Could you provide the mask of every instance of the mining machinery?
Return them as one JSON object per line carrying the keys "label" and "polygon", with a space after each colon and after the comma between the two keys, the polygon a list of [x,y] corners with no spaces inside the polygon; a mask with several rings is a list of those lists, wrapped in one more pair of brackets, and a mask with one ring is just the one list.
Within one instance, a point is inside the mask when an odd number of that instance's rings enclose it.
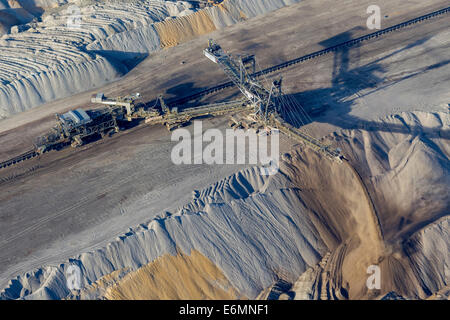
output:
{"label": "mining machinery", "polygon": [[252,106],[244,99],[242,99],[225,102],[203,105],[191,108],[181,110],[177,107],[173,107],[171,108],[166,105],[161,94],[158,98],[159,105],[153,109],[155,113],[159,113],[159,114],[146,117],[145,119],[145,123],[152,124],[164,124],[169,131],[189,123],[192,119],[207,116],[216,116],[232,112],[246,110]]}
{"label": "mining machinery", "polygon": [[[299,126],[294,126],[285,120],[286,116],[293,113],[281,89],[281,80],[273,82],[268,90],[255,79],[293,65],[313,59],[332,52],[367,41],[430,19],[450,13],[450,6],[436,11],[432,12],[366,35],[352,39],[289,61],[255,72],[255,60],[253,55],[231,55],[225,52],[218,44],[211,40],[203,53],[212,61],[220,65],[231,81],[218,85],[179,99],[177,103],[182,103],[231,86],[236,85],[244,95],[244,99],[230,102],[202,106],[178,112],[178,107],[163,106],[162,96],[158,101],[162,102],[159,109],[148,110],[137,106],[133,103],[140,95],[135,95],[108,99],[101,95],[94,97],[96,103],[105,104],[107,108],[83,111],[82,109],[73,110],[63,115],[56,115],[57,125],[47,134],[38,138],[34,148],[15,157],[0,163],[0,168],[4,168],[34,157],[46,151],[69,144],[76,146],[82,145],[84,139],[96,134],[104,135],[108,133],[120,130],[119,121],[131,121],[138,118],[145,118],[147,123],[161,123],[172,129],[189,121],[193,118],[205,115],[218,115],[233,111],[251,110],[254,117],[248,122],[237,119],[230,119],[230,125],[236,128],[248,128],[258,126],[272,126],[331,158],[340,161],[342,157],[338,149],[334,149],[318,140],[307,133]],[[221,5],[222,0],[201,0],[192,2],[206,6]]]}
{"label": "mining machinery", "polygon": [[230,79],[254,108],[254,114],[260,121],[267,122],[271,113],[276,112],[279,105],[276,101],[276,97],[281,94],[281,79],[273,82],[271,87],[268,91],[253,75],[255,72],[255,59],[254,55],[232,55],[225,52],[215,41],[210,39],[208,47],[203,51],[205,56],[215,63],[219,65]]}
{"label": "mining machinery", "polygon": [[56,114],[56,125],[46,134],[36,139],[34,149],[1,163],[0,168],[6,167],[54,149],[59,149],[65,146],[79,147],[95,135],[103,137],[120,131],[124,122],[128,122],[138,119],[144,119],[146,124],[164,124],[169,131],[189,123],[192,119],[207,116],[215,116],[235,112],[247,115],[244,121],[230,118],[230,125],[235,128],[253,128],[258,130],[275,128],[332,159],[341,161],[342,157],[339,151],[313,137],[300,128],[296,127],[285,121],[282,114],[289,114],[289,104],[284,103],[285,99],[281,87],[283,79],[273,81],[268,88],[255,78],[255,57],[251,55],[232,55],[226,52],[214,41],[210,39],[208,47],[203,52],[206,57],[218,64],[241,92],[243,97],[237,100],[203,105],[191,108],[183,108],[183,106],[168,106],[161,95],[157,98],[154,107],[148,108],[137,100],[141,98],[139,93],[113,98],[106,97],[103,93],[99,93],[92,97],[91,102],[97,104],[103,105],[103,107],[90,110],[76,109],[63,114]]}
{"label": "mining machinery", "polygon": [[110,132],[118,132],[119,128],[117,120],[118,115],[108,109],[92,110],[86,111],[82,109],[76,109],[61,115],[56,113],[56,125],[46,134],[37,138],[35,142],[36,151],[39,153],[47,152],[53,149],[59,149],[69,144],[73,147],[77,147],[83,145],[85,140],[94,135],[100,135],[102,137]]}
{"label": "mining machinery", "polygon": [[146,110],[144,104],[138,104],[137,101],[142,98],[139,93],[135,93],[130,95],[125,96],[121,96],[113,98],[107,98],[103,93],[99,93],[92,97],[91,102],[93,103],[107,105],[109,111],[117,116],[120,121],[132,121],[136,119],[144,118],[152,116],[159,115],[159,113],[155,110]]}
{"label": "mining machinery", "polygon": [[[255,72],[255,57],[252,55],[233,55],[225,52],[214,40],[210,39],[208,47],[203,50],[204,55],[213,62],[219,65],[228,77],[241,92],[252,108],[253,112],[251,119],[256,126],[265,126],[279,129],[282,132],[293,138],[294,138],[331,159],[342,162],[342,156],[339,149],[333,149],[330,145],[326,145],[317,139],[308,134],[300,128],[297,128],[283,118],[283,115],[290,113],[292,104],[284,97],[281,87],[282,83],[282,79],[276,80],[271,83],[270,89],[268,89],[254,76]],[[243,126],[242,122],[238,123],[234,123]]]}
{"label": "mining machinery", "polygon": [[84,142],[93,136],[98,135],[103,138],[105,135],[120,131],[120,121],[131,121],[139,116],[139,111],[136,110],[135,101],[141,97],[138,93],[133,95],[111,99],[106,98],[102,92],[91,98],[91,102],[106,105],[106,107],[90,110],[76,109],[63,114],[56,114],[56,125],[46,134],[37,138],[35,142],[35,151],[40,154],[47,151],[60,148],[70,144],[73,147],[78,147],[84,144]]}
{"label": "mining machinery", "polygon": [[166,126],[169,131],[189,123],[194,118],[206,116],[215,116],[233,111],[238,111],[246,109],[249,105],[245,99],[236,100],[227,102],[203,105],[179,111],[179,107],[169,107],[165,102],[162,95],[158,97],[154,106],[148,109],[142,104],[137,104],[136,101],[141,98],[139,93],[121,97],[109,98],[102,93],[99,93],[92,97],[91,102],[93,103],[105,105],[106,107],[91,110],[75,109],[63,114],[56,114],[56,125],[46,134],[37,138],[35,142],[35,148],[34,153],[39,154],[55,149],[59,149],[67,145],[74,147],[78,147],[84,144],[86,140],[95,135],[103,137],[120,131],[121,123],[128,122],[138,119],[144,119],[146,124],[162,124]]}

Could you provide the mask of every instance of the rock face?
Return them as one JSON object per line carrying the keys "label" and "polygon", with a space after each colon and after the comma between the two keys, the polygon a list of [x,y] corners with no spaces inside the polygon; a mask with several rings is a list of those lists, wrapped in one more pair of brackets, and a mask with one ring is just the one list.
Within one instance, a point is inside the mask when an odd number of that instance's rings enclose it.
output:
{"label": "rock face", "polygon": [[189,254],[195,249],[218,267],[241,295],[255,297],[263,288],[268,287],[279,273],[286,274],[292,281],[309,266],[314,265],[325,251],[326,247],[313,225],[306,219],[308,210],[300,200],[296,188],[280,188],[286,182],[281,174],[278,178],[269,178],[259,175],[259,168],[241,172],[203,190],[196,192],[193,200],[178,212],[170,213],[130,231],[103,249],[83,254],[58,266],[48,267],[33,271],[12,281],[7,289],[2,292],[2,298],[64,298],[70,293],[66,284],[65,271],[70,263],[78,265],[82,272],[83,285],[88,285],[117,270],[128,268],[134,271],[165,254],[176,254],[180,251]]}
{"label": "rock face", "polygon": [[19,26],[16,31],[22,31],[2,36],[0,40],[0,117],[6,117],[11,114],[16,113],[55,99],[65,97],[75,93],[101,86],[127,72],[126,66],[119,61],[101,55],[97,52],[91,52],[86,46],[98,39],[104,39],[110,36],[132,29],[149,25],[154,22],[162,20],[169,15],[166,4],[158,1],[141,1],[133,5],[128,2],[114,2],[93,2],[87,6],[76,7],[70,3],[48,11],[41,16],[42,22],[34,22],[24,26]]}
{"label": "rock face", "polygon": [[402,113],[387,117],[372,127],[362,130],[343,131],[341,138],[337,138],[345,152],[365,179],[372,195],[383,229],[383,233],[386,240],[390,241],[399,236],[411,234],[425,221],[432,221],[448,213],[448,187],[450,183],[449,168],[449,151],[448,140],[450,136],[449,130],[450,122],[448,114],[441,112],[434,113],[420,112]]}
{"label": "rock face", "polygon": [[[106,1],[89,1],[67,0],[55,2],[50,0],[20,1],[20,10],[12,9],[10,5],[18,2],[1,0],[0,5],[0,34],[10,32],[0,37],[0,119],[50,101],[101,86],[121,76],[151,52],[187,41],[197,36],[282,7],[299,1],[296,0],[267,0],[263,1],[247,0],[242,1],[226,0],[217,6],[197,10],[187,1],[124,0]],[[15,12],[13,18],[8,12]]]}
{"label": "rock face", "polygon": [[[55,299],[67,297],[90,298],[128,298],[133,291],[133,275],[149,283],[148,297],[155,297],[153,273],[158,274],[164,287],[175,297],[181,297],[179,281],[173,282],[159,265],[168,259],[180,264],[180,270],[193,261],[187,256],[200,254],[210,275],[200,280],[217,288],[207,293],[210,298],[235,297],[282,299],[324,299],[379,298],[393,291],[408,299],[425,298],[443,291],[449,286],[449,233],[448,199],[434,190],[449,177],[448,145],[445,141],[449,126],[448,113],[429,114],[419,112],[402,114],[384,119],[384,125],[397,126],[397,133],[366,132],[361,130],[347,131],[332,137],[345,151],[351,161],[357,154],[359,162],[367,166],[355,167],[330,161],[307,149],[296,152],[282,162],[280,173],[272,176],[260,176],[258,168],[247,169],[201,190],[194,191],[192,201],[175,212],[163,212],[158,218],[133,229],[103,248],[82,254],[56,266],[45,266],[13,279],[1,293],[3,299]],[[406,202],[404,211],[387,211],[392,207],[379,195],[394,193],[396,177],[410,165],[421,170],[414,170],[414,177],[404,175],[403,182],[413,179],[421,181],[420,187],[413,184],[401,185],[419,194],[428,207],[412,207]],[[77,265],[81,271],[82,292],[74,293],[69,290],[66,280],[68,265]],[[381,272],[381,288],[377,290],[367,289],[366,282],[368,277],[367,268],[371,265],[379,265]],[[385,216],[396,217],[415,216],[411,222],[400,225],[394,230]],[[374,166],[379,161],[386,163],[395,158],[390,167]],[[414,152],[393,153],[406,143],[401,150],[415,148]],[[202,287],[193,289],[196,295],[207,294]],[[441,172],[445,180],[439,179],[429,172]],[[371,176],[366,173],[376,169],[378,174]],[[412,196],[403,201],[416,202]],[[186,277],[187,287],[193,277]],[[164,256],[161,262],[151,263]],[[419,135],[423,143],[416,143]]]}
{"label": "rock face", "polygon": [[0,36],[11,31],[12,32],[16,32],[21,29],[20,26],[24,24],[28,23],[34,20],[42,14],[44,10],[52,7],[57,6],[57,1],[53,0],[0,0]]}
{"label": "rock face", "polygon": [[[339,217],[340,223],[333,224],[333,219],[338,213],[328,216],[330,209],[325,207],[318,215],[339,237],[340,245],[323,257],[320,263],[308,269],[294,282],[286,293],[294,299],[331,299],[364,298],[399,299],[404,297],[410,299],[443,299],[447,296],[450,277],[449,259],[450,241],[448,188],[450,175],[449,150],[448,145],[450,121],[448,113],[436,113],[414,112],[389,116],[365,130],[348,130],[334,134],[334,143],[340,146],[368,190],[373,208],[374,222],[378,227],[378,237],[370,237],[369,223],[364,223],[367,229],[345,228],[344,222],[350,218]],[[369,265],[377,265],[380,269],[380,289],[367,289],[366,282],[371,273],[365,273]],[[299,168],[291,177],[296,177],[298,186],[307,181]],[[322,202],[324,206],[337,200],[330,198]],[[269,292],[278,291],[274,285]],[[318,193],[307,199],[317,198]],[[333,181],[339,175],[333,174]],[[361,213],[356,219],[362,220]],[[371,241],[364,241],[369,236]]]}
{"label": "rock face", "polygon": [[449,140],[450,119],[448,113],[438,113],[415,112],[397,114],[384,119],[375,127],[362,130],[344,131],[340,140],[341,146],[363,178],[371,195],[382,232],[385,252],[380,258],[380,265],[385,292],[392,291],[409,298],[425,298],[449,283],[449,264],[448,257],[449,244],[448,215],[450,204],[448,198],[448,187],[450,183]]}

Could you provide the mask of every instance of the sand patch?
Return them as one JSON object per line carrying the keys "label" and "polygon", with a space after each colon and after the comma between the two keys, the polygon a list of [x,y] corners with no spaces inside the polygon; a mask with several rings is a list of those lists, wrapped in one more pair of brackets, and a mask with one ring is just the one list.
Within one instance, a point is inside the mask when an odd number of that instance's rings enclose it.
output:
{"label": "sand patch", "polygon": [[196,250],[192,250],[190,256],[180,252],[176,256],[168,254],[164,255],[134,272],[129,274],[115,285],[108,289],[105,295],[107,299],[121,300],[136,299],[236,299],[239,295],[220,269],[216,266],[207,258]]}
{"label": "sand patch", "polygon": [[154,25],[159,35],[162,48],[167,47],[172,47],[178,45],[178,44],[192,39],[197,36],[206,34],[216,30],[216,28],[208,13],[202,10],[190,15],[176,18],[177,19],[169,19]]}

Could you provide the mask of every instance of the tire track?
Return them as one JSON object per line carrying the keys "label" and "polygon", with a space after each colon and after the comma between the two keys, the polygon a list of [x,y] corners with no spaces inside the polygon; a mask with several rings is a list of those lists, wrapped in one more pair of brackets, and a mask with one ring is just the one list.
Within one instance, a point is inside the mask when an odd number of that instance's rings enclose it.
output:
{"label": "tire track", "polygon": [[[0,242],[0,248],[2,248],[10,242],[16,240],[27,233],[34,231],[38,229],[43,225],[48,222],[53,220],[69,212],[86,204],[92,200],[96,201],[96,195],[89,194],[86,196],[81,198],[74,204],[69,206],[58,212],[54,214],[37,220],[33,225],[18,232],[9,238],[5,239]],[[128,178],[120,180],[120,182],[109,187],[104,189],[103,192],[105,194],[113,190],[118,188],[122,185],[131,182],[141,174],[137,173],[134,175],[129,175]]]}

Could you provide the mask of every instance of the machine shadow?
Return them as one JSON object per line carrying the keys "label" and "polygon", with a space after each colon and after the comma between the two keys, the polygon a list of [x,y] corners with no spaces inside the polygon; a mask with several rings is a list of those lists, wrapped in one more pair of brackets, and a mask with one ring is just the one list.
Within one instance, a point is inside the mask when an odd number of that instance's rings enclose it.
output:
{"label": "machine shadow", "polygon": [[103,57],[108,60],[111,64],[120,70],[125,74],[129,72],[134,69],[137,65],[147,58],[149,54],[148,53],[134,52],[121,51],[111,50],[87,50],[87,54],[99,55]]}
{"label": "machine shadow", "polygon": [[[379,131],[417,135],[424,134],[428,137],[439,137],[450,140],[450,130],[440,130],[415,126],[407,126],[403,124],[390,124],[374,121],[370,121],[350,115],[356,99],[406,80],[421,74],[441,67],[450,63],[450,59],[418,69],[412,73],[401,77],[392,82],[387,82],[384,75],[387,71],[382,62],[388,58],[392,57],[404,51],[420,45],[427,41],[430,37],[425,37],[394,51],[367,64],[351,68],[350,63],[358,65],[360,58],[359,45],[344,48],[335,52],[333,58],[333,67],[331,81],[331,86],[317,89],[304,91],[292,94],[287,94],[288,99],[292,99],[302,105],[309,117],[298,114],[302,123],[306,124],[312,121],[332,124],[342,129],[362,129],[368,131]],[[325,47],[336,44],[336,37],[340,42],[352,39],[351,32],[348,31],[320,43]],[[364,93],[360,93],[364,89]]]}
{"label": "machine shadow", "polygon": [[[173,107],[178,107],[179,111],[181,111],[190,108],[200,106],[202,96],[195,99],[185,101],[181,104],[178,102],[183,100],[183,97],[187,97],[207,89],[207,87],[196,87],[194,82],[184,82],[186,83],[181,83],[171,87],[165,91],[164,96],[172,97],[167,100],[167,104]],[[151,101],[155,103],[155,100]]]}

